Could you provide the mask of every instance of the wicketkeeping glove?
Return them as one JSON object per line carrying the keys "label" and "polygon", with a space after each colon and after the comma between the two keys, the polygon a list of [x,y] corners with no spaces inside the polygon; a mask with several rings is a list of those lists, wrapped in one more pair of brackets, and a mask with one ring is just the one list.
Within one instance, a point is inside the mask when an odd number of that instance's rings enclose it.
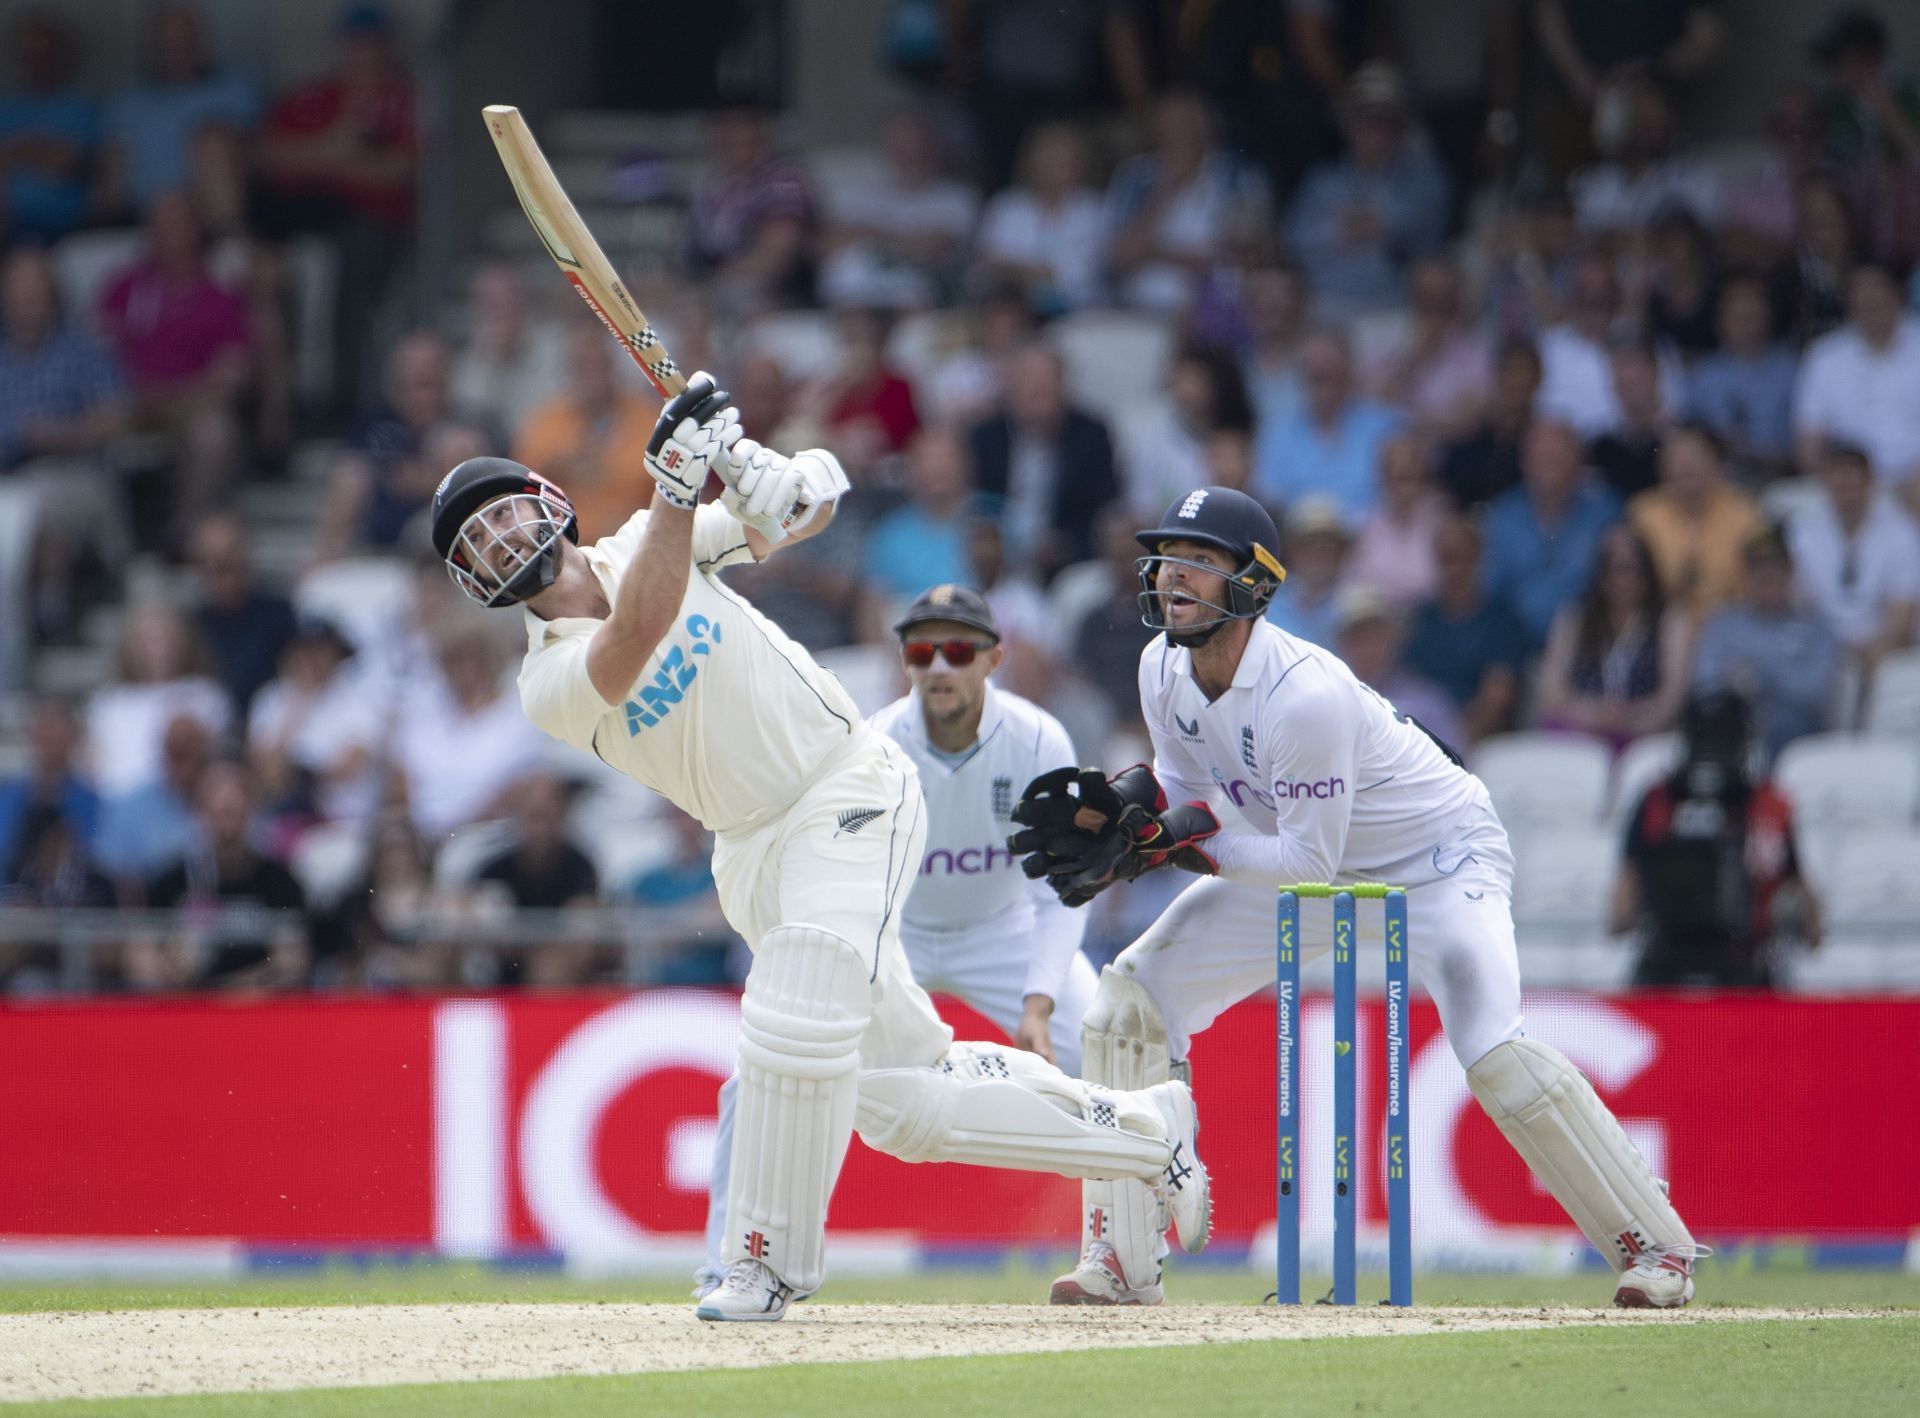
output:
{"label": "wicketkeeping glove", "polygon": [[696,372],[685,389],[667,402],[648,441],[644,464],[663,496],[677,506],[695,507],[710,470],[742,435],[736,411],[730,406],[730,395],[717,389],[711,375]]}
{"label": "wicketkeeping glove", "polygon": [[1009,839],[1010,850],[1024,854],[1023,869],[1030,878],[1045,877],[1065,905],[1081,906],[1115,882],[1130,880],[1166,864],[1203,875],[1217,874],[1218,864],[1199,844],[1219,832],[1218,819],[1204,803],[1194,802],[1170,808],[1152,769],[1140,764],[1108,780],[1095,769],[1061,769],[1039,776],[1029,785],[1012,817],[1026,829]]}

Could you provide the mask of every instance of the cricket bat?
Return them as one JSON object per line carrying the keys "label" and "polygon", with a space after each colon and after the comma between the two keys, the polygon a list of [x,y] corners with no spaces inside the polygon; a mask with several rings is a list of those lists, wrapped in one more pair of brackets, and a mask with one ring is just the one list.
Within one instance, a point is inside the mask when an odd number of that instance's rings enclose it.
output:
{"label": "cricket bat", "polygon": [[540,149],[518,108],[507,105],[488,105],[483,111],[488,129],[523,210],[555,263],[587,304],[645,374],[664,401],[685,390],[686,379],[577,212]]}

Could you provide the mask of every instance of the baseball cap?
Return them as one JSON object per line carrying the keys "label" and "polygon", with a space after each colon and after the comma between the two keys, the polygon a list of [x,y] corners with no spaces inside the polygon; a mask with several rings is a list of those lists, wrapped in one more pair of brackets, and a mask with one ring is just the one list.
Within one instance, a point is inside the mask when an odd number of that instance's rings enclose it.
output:
{"label": "baseball cap", "polygon": [[1366,585],[1355,585],[1343,589],[1335,598],[1333,609],[1336,630],[1343,631],[1367,622],[1394,619],[1395,611],[1392,602],[1376,588]]}
{"label": "baseball cap", "polygon": [[1409,105],[1406,86],[1397,69],[1387,63],[1375,61],[1363,65],[1356,70],[1346,85],[1344,97],[1349,108],[1355,112],[1372,112],[1403,113]]}
{"label": "baseball cap", "polygon": [[985,633],[998,642],[1001,637],[990,605],[980,592],[964,585],[945,583],[930,588],[915,599],[903,617],[893,628],[902,637],[916,624],[940,621],[961,624]]}
{"label": "baseball cap", "polygon": [[1349,531],[1338,503],[1325,495],[1313,495],[1298,501],[1285,520],[1288,536],[1297,538],[1323,534],[1348,538]]}

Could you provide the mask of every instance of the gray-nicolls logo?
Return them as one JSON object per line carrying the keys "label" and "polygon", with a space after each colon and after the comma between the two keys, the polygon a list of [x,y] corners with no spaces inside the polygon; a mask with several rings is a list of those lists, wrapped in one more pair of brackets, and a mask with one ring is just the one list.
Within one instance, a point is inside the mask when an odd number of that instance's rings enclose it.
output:
{"label": "gray-nicolls logo", "polygon": [[1250,772],[1258,773],[1255,745],[1254,731],[1250,725],[1243,725],[1241,733],[1241,755],[1243,762]]}
{"label": "gray-nicolls logo", "polygon": [[992,814],[999,819],[1010,819],[1013,807],[1012,792],[1013,788],[1012,779],[1007,776],[997,776],[992,780],[991,791]]}
{"label": "gray-nicolls logo", "polygon": [[863,828],[884,814],[884,810],[876,808],[872,809],[852,808],[840,812],[837,819],[838,825],[835,836],[856,834]]}

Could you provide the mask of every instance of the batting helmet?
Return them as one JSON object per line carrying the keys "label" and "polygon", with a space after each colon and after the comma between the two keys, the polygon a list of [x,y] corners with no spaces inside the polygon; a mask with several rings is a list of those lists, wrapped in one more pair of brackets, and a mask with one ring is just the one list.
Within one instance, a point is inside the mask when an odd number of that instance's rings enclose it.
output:
{"label": "batting helmet", "polygon": [[1279,537],[1271,515],[1253,498],[1232,488],[1199,488],[1173,501],[1156,527],[1136,533],[1136,540],[1150,553],[1136,561],[1141,587],[1138,598],[1144,624],[1159,631],[1170,629],[1165,613],[1166,594],[1155,588],[1156,575],[1162,563],[1170,563],[1217,575],[1219,570],[1188,559],[1161,555],[1160,546],[1177,539],[1217,548],[1231,558],[1236,568],[1226,575],[1226,603],[1201,602],[1217,613],[1214,619],[1180,628],[1184,643],[1200,643],[1185,637],[1212,631],[1231,620],[1260,618],[1286,574],[1274,551]]}
{"label": "batting helmet", "polygon": [[516,604],[552,584],[560,568],[562,538],[578,543],[576,516],[570,501],[558,486],[516,461],[484,455],[466,460],[454,468],[436,489],[431,506],[431,537],[453,580],[467,596],[488,608]]}

